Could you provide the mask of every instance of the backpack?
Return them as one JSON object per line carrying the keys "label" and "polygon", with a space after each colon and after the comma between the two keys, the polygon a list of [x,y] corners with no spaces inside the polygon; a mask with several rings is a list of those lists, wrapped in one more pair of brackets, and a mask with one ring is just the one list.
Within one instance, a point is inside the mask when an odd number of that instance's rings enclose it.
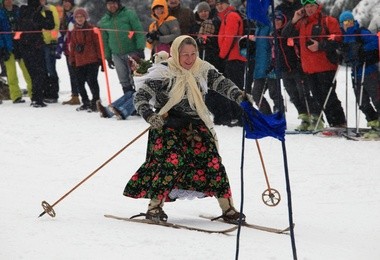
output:
{"label": "backpack", "polygon": [[[242,25],[243,27],[242,35],[239,36],[249,35],[253,35],[255,34],[254,31],[253,21],[249,21],[245,15],[240,12],[236,10],[229,10],[224,17],[224,19],[223,23],[225,24],[227,23],[226,21],[227,17],[231,12],[235,12],[236,13],[240,16],[241,20],[241,23],[239,20],[239,29]],[[234,38],[236,39],[232,45],[226,57],[228,57],[235,43],[236,45],[236,42],[239,46],[239,50],[241,48],[240,43],[242,42],[240,37],[238,38]],[[252,44],[249,49],[248,52],[250,53],[249,55],[247,54],[250,58],[251,54],[255,51],[255,46]]]}
{"label": "backpack", "polygon": [[241,25],[242,26],[243,26],[243,35],[241,36],[248,35],[254,35],[254,22],[248,19],[247,19],[246,15],[236,10],[229,10],[224,17],[224,21],[222,22],[226,23],[226,20],[229,13],[233,12],[237,13],[240,17],[242,22],[242,25],[239,21],[239,29]]}

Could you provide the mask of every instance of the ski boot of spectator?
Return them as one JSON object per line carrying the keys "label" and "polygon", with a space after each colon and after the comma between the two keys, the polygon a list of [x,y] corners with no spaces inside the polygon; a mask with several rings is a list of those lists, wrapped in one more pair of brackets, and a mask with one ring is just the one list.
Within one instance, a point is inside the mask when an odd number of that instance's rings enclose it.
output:
{"label": "ski boot of spectator", "polygon": [[[318,123],[318,118],[320,118],[316,115],[311,115],[310,120],[310,124],[307,130],[310,131],[315,131],[313,130],[319,131],[324,129],[324,122],[322,118],[321,119]],[[317,122],[318,124],[317,126]]]}
{"label": "ski boot of spectator", "polygon": [[378,120],[374,120],[367,122],[367,126],[373,129],[375,129],[380,130],[380,121]]}
{"label": "ski boot of spectator", "polygon": [[362,136],[366,139],[378,139],[380,136],[380,131],[378,130],[373,129],[369,131]]}
{"label": "ski boot of spectator", "polygon": [[301,123],[296,129],[296,130],[301,131],[307,131],[310,125],[310,116],[306,114],[299,114],[298,119],[302,120],[301,121]]}

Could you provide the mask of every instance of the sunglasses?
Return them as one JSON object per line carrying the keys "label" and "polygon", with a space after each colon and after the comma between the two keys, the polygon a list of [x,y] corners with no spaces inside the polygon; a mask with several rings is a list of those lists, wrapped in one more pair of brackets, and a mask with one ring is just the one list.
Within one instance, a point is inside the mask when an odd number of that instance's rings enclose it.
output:
{"label": "sunglasses", "polygon": [[316,4],[316,0],[301,0],[301,4],[303,5],[310,4]]}

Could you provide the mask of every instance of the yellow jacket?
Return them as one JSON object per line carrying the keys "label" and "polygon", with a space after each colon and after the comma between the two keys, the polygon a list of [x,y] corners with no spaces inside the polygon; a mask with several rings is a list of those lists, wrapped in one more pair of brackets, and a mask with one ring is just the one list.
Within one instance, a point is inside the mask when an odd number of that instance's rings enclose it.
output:
{"label": "yellow jacket", "polygon": [[[43,37],[45,44],[49,44],[53,41],[57,41],[58,37],[59,37],[60,19],[59,14],[57,8],[53,5],[49,4],[47,5],[52,14],[53,14],[54,22],[55,26],[53,30],[43,30]],[[44,8],[41,12],[41,13],[45,18],[45,10]]]}

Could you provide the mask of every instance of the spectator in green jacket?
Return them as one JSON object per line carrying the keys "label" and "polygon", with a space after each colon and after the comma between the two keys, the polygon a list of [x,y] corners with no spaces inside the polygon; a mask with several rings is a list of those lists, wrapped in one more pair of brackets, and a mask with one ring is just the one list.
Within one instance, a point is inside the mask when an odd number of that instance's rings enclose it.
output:
{"label": "spectator in green jacket", "polygon": [[140,20],[135,11],[128,9],[120,4],[120,0],[106,0],[107,13],[100,19],[99,26],[101,28],[104,45],[105,57],[110,69],[116,68],[117,74],[124,93],[130,91],[134,91],[134,84],[131,71],[128,63],[129,59],[128,56],[136,55],[144,59],[145,35]]}

